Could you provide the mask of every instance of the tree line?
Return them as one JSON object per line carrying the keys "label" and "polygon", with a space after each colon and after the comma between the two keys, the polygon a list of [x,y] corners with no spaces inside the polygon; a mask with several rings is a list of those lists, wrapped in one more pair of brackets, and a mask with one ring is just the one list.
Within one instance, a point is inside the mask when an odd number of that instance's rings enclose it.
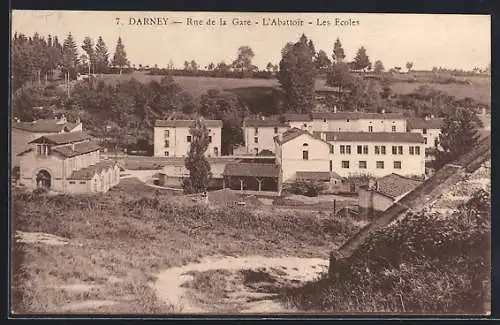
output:
{"label": "tree line", "polygon": [[121,71],[130,66],[122,39],[118,37],[114,54],[112,58],[103,39],[100,35],[95,44],[91,37],[85,37],[80,47],[84,52],[79,56],[78,45],[70,32],[61,43],[57,36],[48,35],[46,38],[36,33],[32,36],[27,36],[23,34],[15,33],[12,40],[11,49],[11,65],[13,90],[17,89],[28,83],[34,83],[39,84],[57,79],[58,72],[62,73],[67,82],[76,79],[78,73],[108,73],[113,70]]}

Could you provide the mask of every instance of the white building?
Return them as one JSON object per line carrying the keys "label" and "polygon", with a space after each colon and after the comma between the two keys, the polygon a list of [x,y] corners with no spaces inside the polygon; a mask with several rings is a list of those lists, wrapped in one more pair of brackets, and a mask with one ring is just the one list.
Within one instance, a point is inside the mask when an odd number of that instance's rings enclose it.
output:
{"label": "white building", "polygon": [[94,142],[91,137],[82,132],[70,132],[66,133],[42,136],[30,142],[30,148],[20,154],[20,185],[30,189],[41,188],[57,192],[74,193],[87,193],[106,192],[112,187],[119,183],[119,167],[115,161],[100,159],[100,151],[101,147]]}
{"label": "white building", "polygon": [[314,135],[324,141],[326,141],[333,146],[331,157],[332,170],[336,172],[343,177],[361,175],[369,175],[375,177],[382,177],[392,173],[396,173],[408,176],[420,176],[425,174],[424,143],[423,136],[417,133],[387,132],[315,132]]}
{"label": "white building", "polygon": [[275,137],[276,150],[276,164],[281,165],[281,183],[292,182],[297,179],[297,172],[314,172],[335,173],[343,177],[365,175],[380,177],[396,172],[403,175],[412,176],[421,176],[425,174],[425,168],[423,138],[420,134],[415,133],[371,132],[316,132],[312,135],[308,131],[293,128]]}
{"label": "white building", "polygon": [[427,117],[425,118],[410,118],[407,123],[408,131],[414,133],[418,133],[422,135],[424,139],[425,151],[425,157],[427,161],[433,160],[434,158],[433,151],[436,147],[439,148],[439,137],[441,133],[441,128],[445,120],[441,118],[431,118]]}
{"label": "white building", "polygon": [[316,113],[312,113],[312,131],[349,132],[407,132],[406,119],[402,114],[394,113],[376,113],[354,112],[320,112]]}
{"label": "white building", "polygon": [[[181,157],[185,156],[188,153],[192,139],[189,129],[194,122],[194,120],[156,120],[154,128],[154,156]],[[221,155],[221,139],[222,121],[218,120],[204,120],[203,122],[209,130],[209,145],[206,154],[209,157],[217,157]]]}
{"label": "white building", "polygon": [[243,123],[243,128],[245,148],[247,154],[252,154],[256,155],[260,153],[265,149],[274,153],[275,149],[274,138],[277,134],[285,132],[290,127],[289,123],[266,119],[246,119]]}

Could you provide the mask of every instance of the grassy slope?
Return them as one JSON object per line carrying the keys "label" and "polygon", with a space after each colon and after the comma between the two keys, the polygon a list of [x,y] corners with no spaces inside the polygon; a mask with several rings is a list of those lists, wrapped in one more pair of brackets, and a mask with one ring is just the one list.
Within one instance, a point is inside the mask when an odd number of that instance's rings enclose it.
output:
{"label": "grassy slope", "polygon": [[[240,79],[199,77],[177,76],[173,77],[180,85],[194,96],[198,96],[210,88],[216,88],[227,89],[251,87],[279,87],[278,81],[274,79]],[[480,102],[486,103],[490,103],[491,99],[491,81],[489,78],[477,77],[466,78],[472,81],[472,85],[462,84],[430,84],[435,88],[446,92],[458,98],[470,97]],[[153,79],[159,80],[164,76],[153,76],[142,73],[133,73],[135,74],[109,75],[102,75],[103,80],[109,83],[114,83],[132,78],[136,78],[139,82],[146,82]],[[413,83],[399,82],[392,83],[392,88],[395,93],[408,93],[424,84],[417,82]],[[316,88],[321,89],[325,88],[325,79],[316,79]]]}
{"label": "grassy slope", "polygon": [[[89,300],[114,300],[120,303],[97,311],[103,312],[127,312],[146,313],[169,312],[177,306],[167,306],[158,301],[147,285],[161,269],[188,264],[206,255],[223,254],[278,256],[289,255],[305,257],[325,257],[335,243],[343,240],[355,230],[348,222],[321,220],[309,212],[302,214],[291,212],[287,214],[267,213],[260,211],[255,206],[244,208],[224,208],[212,210],[191,204],[186,200],[180,203],[179,196],[149,188],[132,179],[127,179],[107,194],[99,197],[74,196],[34,197],[27,195],[19,196],[14,200],[13,217],[15,230],[34,232],[45,232],[69,238],[71,243],[67,246],[23,245],[24,254],[17,254],[14,262],[21,268],[14,271],[20,278],[13,286],[19,297],[15,309],[20,312],[59,312],[66,304]],[[100,288],[89,293],[77,293],[61,290],[60,286],[74,283],[101,284]],[[113,283],[108,281],[111,276],[120,278],[123,282]]]}

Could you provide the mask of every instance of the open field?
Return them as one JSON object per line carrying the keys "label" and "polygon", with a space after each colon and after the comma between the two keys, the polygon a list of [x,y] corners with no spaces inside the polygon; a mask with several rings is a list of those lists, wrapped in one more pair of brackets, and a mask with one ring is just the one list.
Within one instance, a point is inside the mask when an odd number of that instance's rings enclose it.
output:
{"label": "open field", "polygon": [[[417,82],[410,83],[406,82],[396,82],[392,84],[392,88],[395,93],[402,94],[411,92],[420,86],[426,84],[430,85],[439,90],[445,91],[449,94],[458,98],[470,97],[482,103],[490,103],[491,99],[491,79],[483,77],[467,77],[473,84],[432,84]],[[174,80],[179,83],[182,87],[196,97],[200,95],[209,89],[213,88],[228,89],[254,87],[262,88],[263,87],[279,87],[279,82],[275,79],[241,79],[200,77],[178,76],[173,76]],[[106,82],[112,84],[134,78],[141,82],[147,82],[150,80],[159,80],[164,76],[155,76],[137,72],[139,73],[117,75],[113,74],[102,75],[102,79]],[[316,90],[331,90],[336,88],[326,87],[324,79],[316,79]]]}
{"label": "open field", "polygon": [[25,312],[126,313],[168,313],[182,310],[182,304],[178,302],[167,303],[160,299],[151,285],[163,270],[196,262],[207,256],[255,256],[273,257],[294,256],[298,258],[327,258],[329,251],[358,229],[350,220],[336,220],[320,218],[309,212],[270,213],[254,205],[245,207],[205,207],[186,200],[180,200],[185,196],[149,187],[134,179],[124,179],[119,186],[102,196],[36,196],[26,193],[13,193],[13,218],[14,230],[24,232],[25,237],[34,232],[46,233],[62,237],[60,245],[50,245],[46,243],[15,243],[14,248],[14,310],[19,313]]}

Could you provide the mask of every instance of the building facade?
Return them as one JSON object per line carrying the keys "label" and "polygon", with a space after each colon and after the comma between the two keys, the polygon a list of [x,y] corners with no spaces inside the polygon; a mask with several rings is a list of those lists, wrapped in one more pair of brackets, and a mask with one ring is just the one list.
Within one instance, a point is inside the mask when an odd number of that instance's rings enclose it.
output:
{"label": "building facade", "polygon": [[[189,150],[192,137],[189,131],[190,127],[194,122],[194,120],[156,120],[154,128],[154,156],[171,157],[182,157],[186,156]],[[217,157],[221,156],[221,139],[222,121],[218,120],[204,120],[203,122],[209,130],[209,145],[206,154],[209,157]]]}
{"label": "building facade", "polygon": [[243,123],[244,142],[245,144],[246,154],[250,154],[257,155],[266,150],[274,153],[275,149],[274,140],[275,136],[286,131],[290,126],[290,124],[286,122],[281,122],[276,120],[262,119],[246,119]]}
{"label": "building facade", "polygon": [[439,140],[441,132],[441,128],[444,123],[444,119],[440,118],[410,118],[407,125],[409,132],[421,134],[424,139],[425,151],[425,155],[426,161],[432,161],[435,157],[433,150],[440,147]]}
{"label": "building facade", "polygon": [[353,112],[327,112],[319,113],[312,113],[312,130],[317,131],[344,132],[407,132],[406,119],[402,114],[390,113],[375,113]]}
{"label": "building facade", "polygon": [[118,164],[114,161],[100,159],[100,146],[95,143],[90,136],[82,132],[72,132],[68,133],[42,136],[30,142],[30,148],[19,154],[20,158],[20,185],[24,186],[29,189],[44,188],[51,191],[69,193],[103,193],[119,183],[120,171]]}

